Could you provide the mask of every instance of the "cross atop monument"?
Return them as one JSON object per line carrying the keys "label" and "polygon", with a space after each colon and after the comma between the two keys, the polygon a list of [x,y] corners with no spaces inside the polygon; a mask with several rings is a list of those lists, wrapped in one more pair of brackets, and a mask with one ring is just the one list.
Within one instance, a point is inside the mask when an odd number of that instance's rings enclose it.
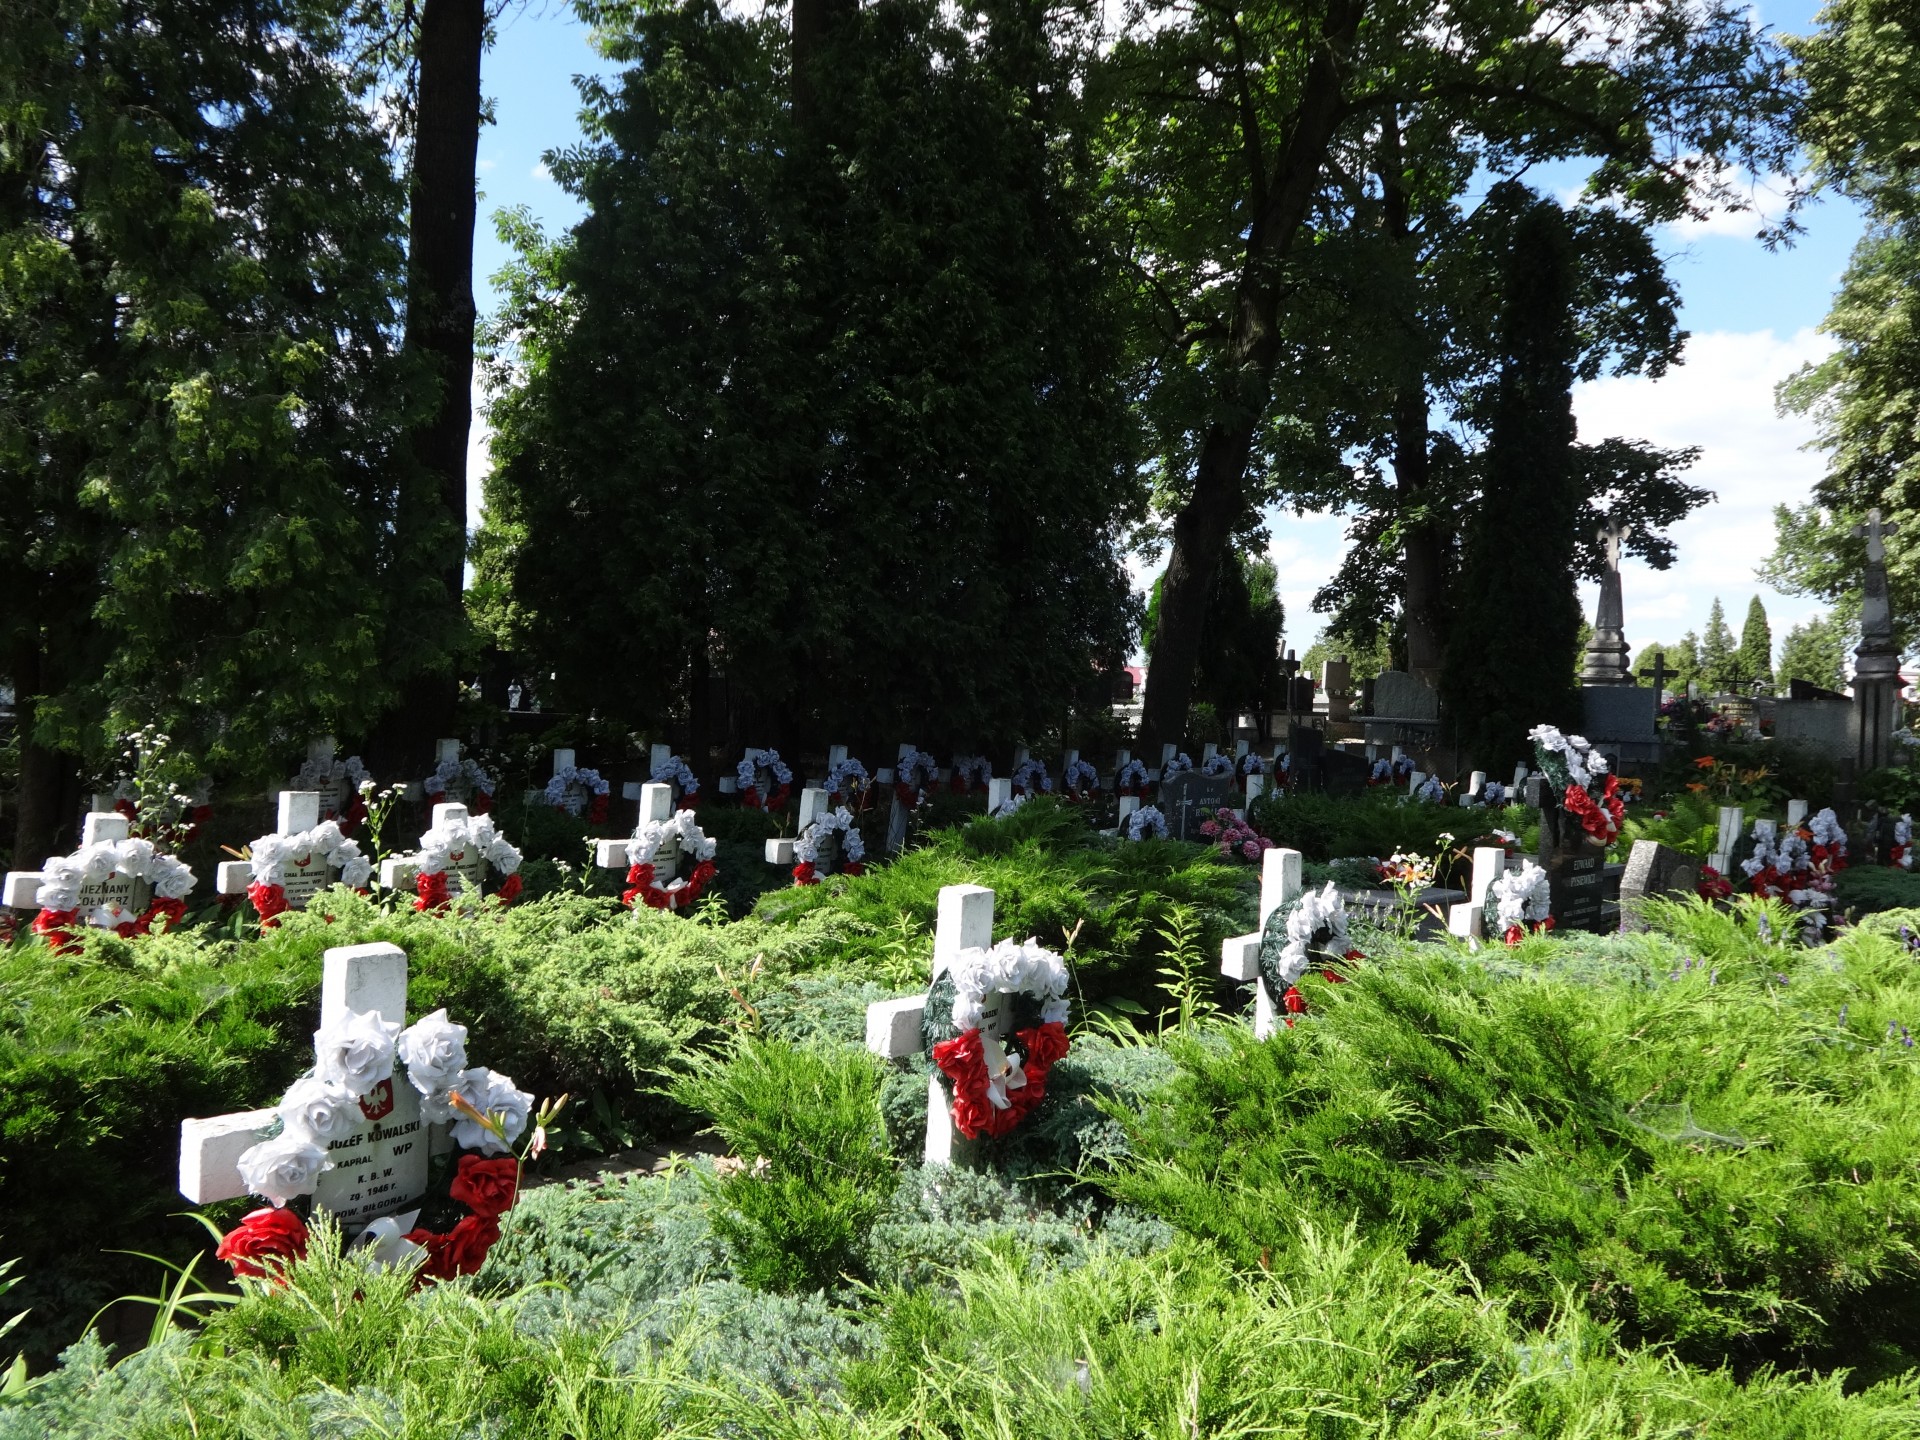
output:
{"label": "cross atop monument", "polygon": [[1863,538],[1867,541],[1866,556],[1870,564],[1884,564],[1886,554],[1883,537],[1899,533],[1899,526],[1893,522],[1883,522],[1882,511],[1876,506],[1869,510],[1867,523],[1851,526],[1850,534],[1854,538]]}
{"label": "cross atop monument", "polygon": [[1605,525],[1596,532],[1596,540],[1602,547],[1610,570],[1617,572],[1620,564],[1622,543],[1633,533],[1633,525],[1622,525],[1610,517]]}

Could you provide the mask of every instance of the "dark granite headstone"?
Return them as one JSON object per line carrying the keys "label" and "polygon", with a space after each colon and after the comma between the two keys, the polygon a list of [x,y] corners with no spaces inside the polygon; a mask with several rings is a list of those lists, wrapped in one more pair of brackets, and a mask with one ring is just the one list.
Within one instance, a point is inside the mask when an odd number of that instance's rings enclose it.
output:
{"label": "dark granite headstone", "polygon": [[1634,901],[1651,896],[1684,896],[1696,894],[1702,861],[1654,841],[1642,840],[1633,843],[1620,887],[1622,928],[1631,931],[1644,930],[1646,925],[1634,914]]}
{"label": "dark granite headstone", "polygon": [[1287,740],[1290,774],[1298,778],[1298,783],[1304,788],[1317,789],[1320,763],[1324,752],[1324,733],[1316,727],[1296,723],[1288,725]]}
{"label": "dark granite headstone", "polygon": [[1319,771],[1319,787],[1327,794],[1337,796],[1359,796],[1367,790],[1372,767],[1365,757],[1341,748],[1335,748],[1325,752],[1321,757]]}
{"label": "dark granite headstone", "polygon": [[1243,797],[1232,774],[1208,775],[1196,770],[1184,772],[1163,780],[1160,787],[1159,807],[1167,821],[1170,838],[1181,840],[1200,840],[1199,828],[1207,813],[1232,804]]}
{"label": "dark granite headstone", "polygon": [[1576,817],[1563,809],[1551,785],[1529,781],[1528,800],[1539,802],[1542,819],[1537,860],[1549,877],[1550,909],[1556,931],[1604,932],[1603,905],[1605,886],[1605,846],[1586,834]]}

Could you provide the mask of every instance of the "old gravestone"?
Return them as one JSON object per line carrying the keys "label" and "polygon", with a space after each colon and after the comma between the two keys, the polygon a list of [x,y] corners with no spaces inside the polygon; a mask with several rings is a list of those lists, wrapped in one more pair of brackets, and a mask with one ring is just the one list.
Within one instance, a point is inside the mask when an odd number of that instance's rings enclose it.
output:
{"label": "old gravestone", "polygon": [[1659,736],[1656,722],[1659,694],[1656,689],[1628,684],[1583,685],[1582,692],[1584,734],[1600,751],[1635,763],[1659,759]]}
{"label": "old gravestone", "polygon": [[1700,874],[1700,860],[1654,841],[1641,839],[1632,845],[1620,889],[1622,930],[1641,931],[1647,926],[1635,913],[1633,901],[1652,896],[1689,896],[1696,893]]}
{"label": "old gravestone", "polygon": [[1605,846],[1587,834],[1576,817],[1562,807],[1559,796],[1543,776],[1528,779],[1528,799],[1542,814],[1537,860],[1549,879],[1551,913],[1556,930],[1579,930],[1600,934],[1604,929],[1602,914],[1605,884]]}
{"label": "old gravestone", "polygon": [[1179,840],[1197,840],[1201,838],[1199,828],[1209,812],[1235,807],[1240,798],[1235,777],[1231,772],[1211,775],[1195,769],[1162,778],[1159,807],[1166,818],[1170,837]]}

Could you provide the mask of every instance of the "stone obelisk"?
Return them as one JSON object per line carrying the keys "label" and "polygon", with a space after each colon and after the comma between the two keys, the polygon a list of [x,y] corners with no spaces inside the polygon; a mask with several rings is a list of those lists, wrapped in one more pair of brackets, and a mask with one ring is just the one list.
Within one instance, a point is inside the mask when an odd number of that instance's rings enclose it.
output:
{"label": "stone obelisk", "polygon": [[1583,686],[1631,685],[1636,682],[1628,666],[1628,647],[1623,636],[1623,604],[1619,569],[1621,545],[1631,532],[1631,526],[1622,526],[1611,520],[1595,536],[1603,550],[1605,559],[1592,637],[1585,651],[1580,679]]}
{"label": "stone obelisk", "polygon": [[1884,522],[1877,506],[1869,511],[1867,524],[1853,526],[1852,535],[1867,540],[1861,616],[1861,644],[1857,647],[1853,681],[1855,760],[1860,774],[1904,760],[1894,755],[1892,736],[1900,721],[1900,651],[1893,629],[1885,560],[1884,537],[1898,532],[1898,526]]}

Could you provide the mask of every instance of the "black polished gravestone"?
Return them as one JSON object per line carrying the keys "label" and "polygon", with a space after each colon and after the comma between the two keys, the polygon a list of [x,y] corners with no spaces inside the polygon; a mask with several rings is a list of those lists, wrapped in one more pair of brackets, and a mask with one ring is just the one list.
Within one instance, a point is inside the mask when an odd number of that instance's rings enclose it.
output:
{"label": "black polished gravestone", "polygon": [[1290,781],[1300,789],[1317,790],[1322,788],[1322,760],[1325,752],[1324,733],[1317,727],[1294,723],[1287,727],[1287,747]]}
{"label": "black polished gravestone", "polygon": [[1548,875],[1551,913],[1555,930],[1604,933],[1605,846],[1587,834],[1576,816],[1562,808],[1558,795],[1544,777],[1530,777],[1527,787],[1528,802],[1540,810],[1542,817],[1537,861]]}
{"label": "black polished gravestone", "polygon": [[1237,808],[1244,803],[1244,795],[1232,773],[1208,775],[1196,770],[1183,772],[1163,779],[1160,786],[1159,807],[1167,822],[1169,837],[1180,840],[1201,840],[1199,828],[1210,812],[1226,807]]}
{"label": "black polished gravestone", "polygon": [[1696,894],[1700,875],[1701,860],[1655,841],[1641,840],[1633,843],[1621,882],[1620,893],[1622,930],[1638,932],[1648,927],[1638,914],[1635,902],[1650,897],[1684,897]]}

